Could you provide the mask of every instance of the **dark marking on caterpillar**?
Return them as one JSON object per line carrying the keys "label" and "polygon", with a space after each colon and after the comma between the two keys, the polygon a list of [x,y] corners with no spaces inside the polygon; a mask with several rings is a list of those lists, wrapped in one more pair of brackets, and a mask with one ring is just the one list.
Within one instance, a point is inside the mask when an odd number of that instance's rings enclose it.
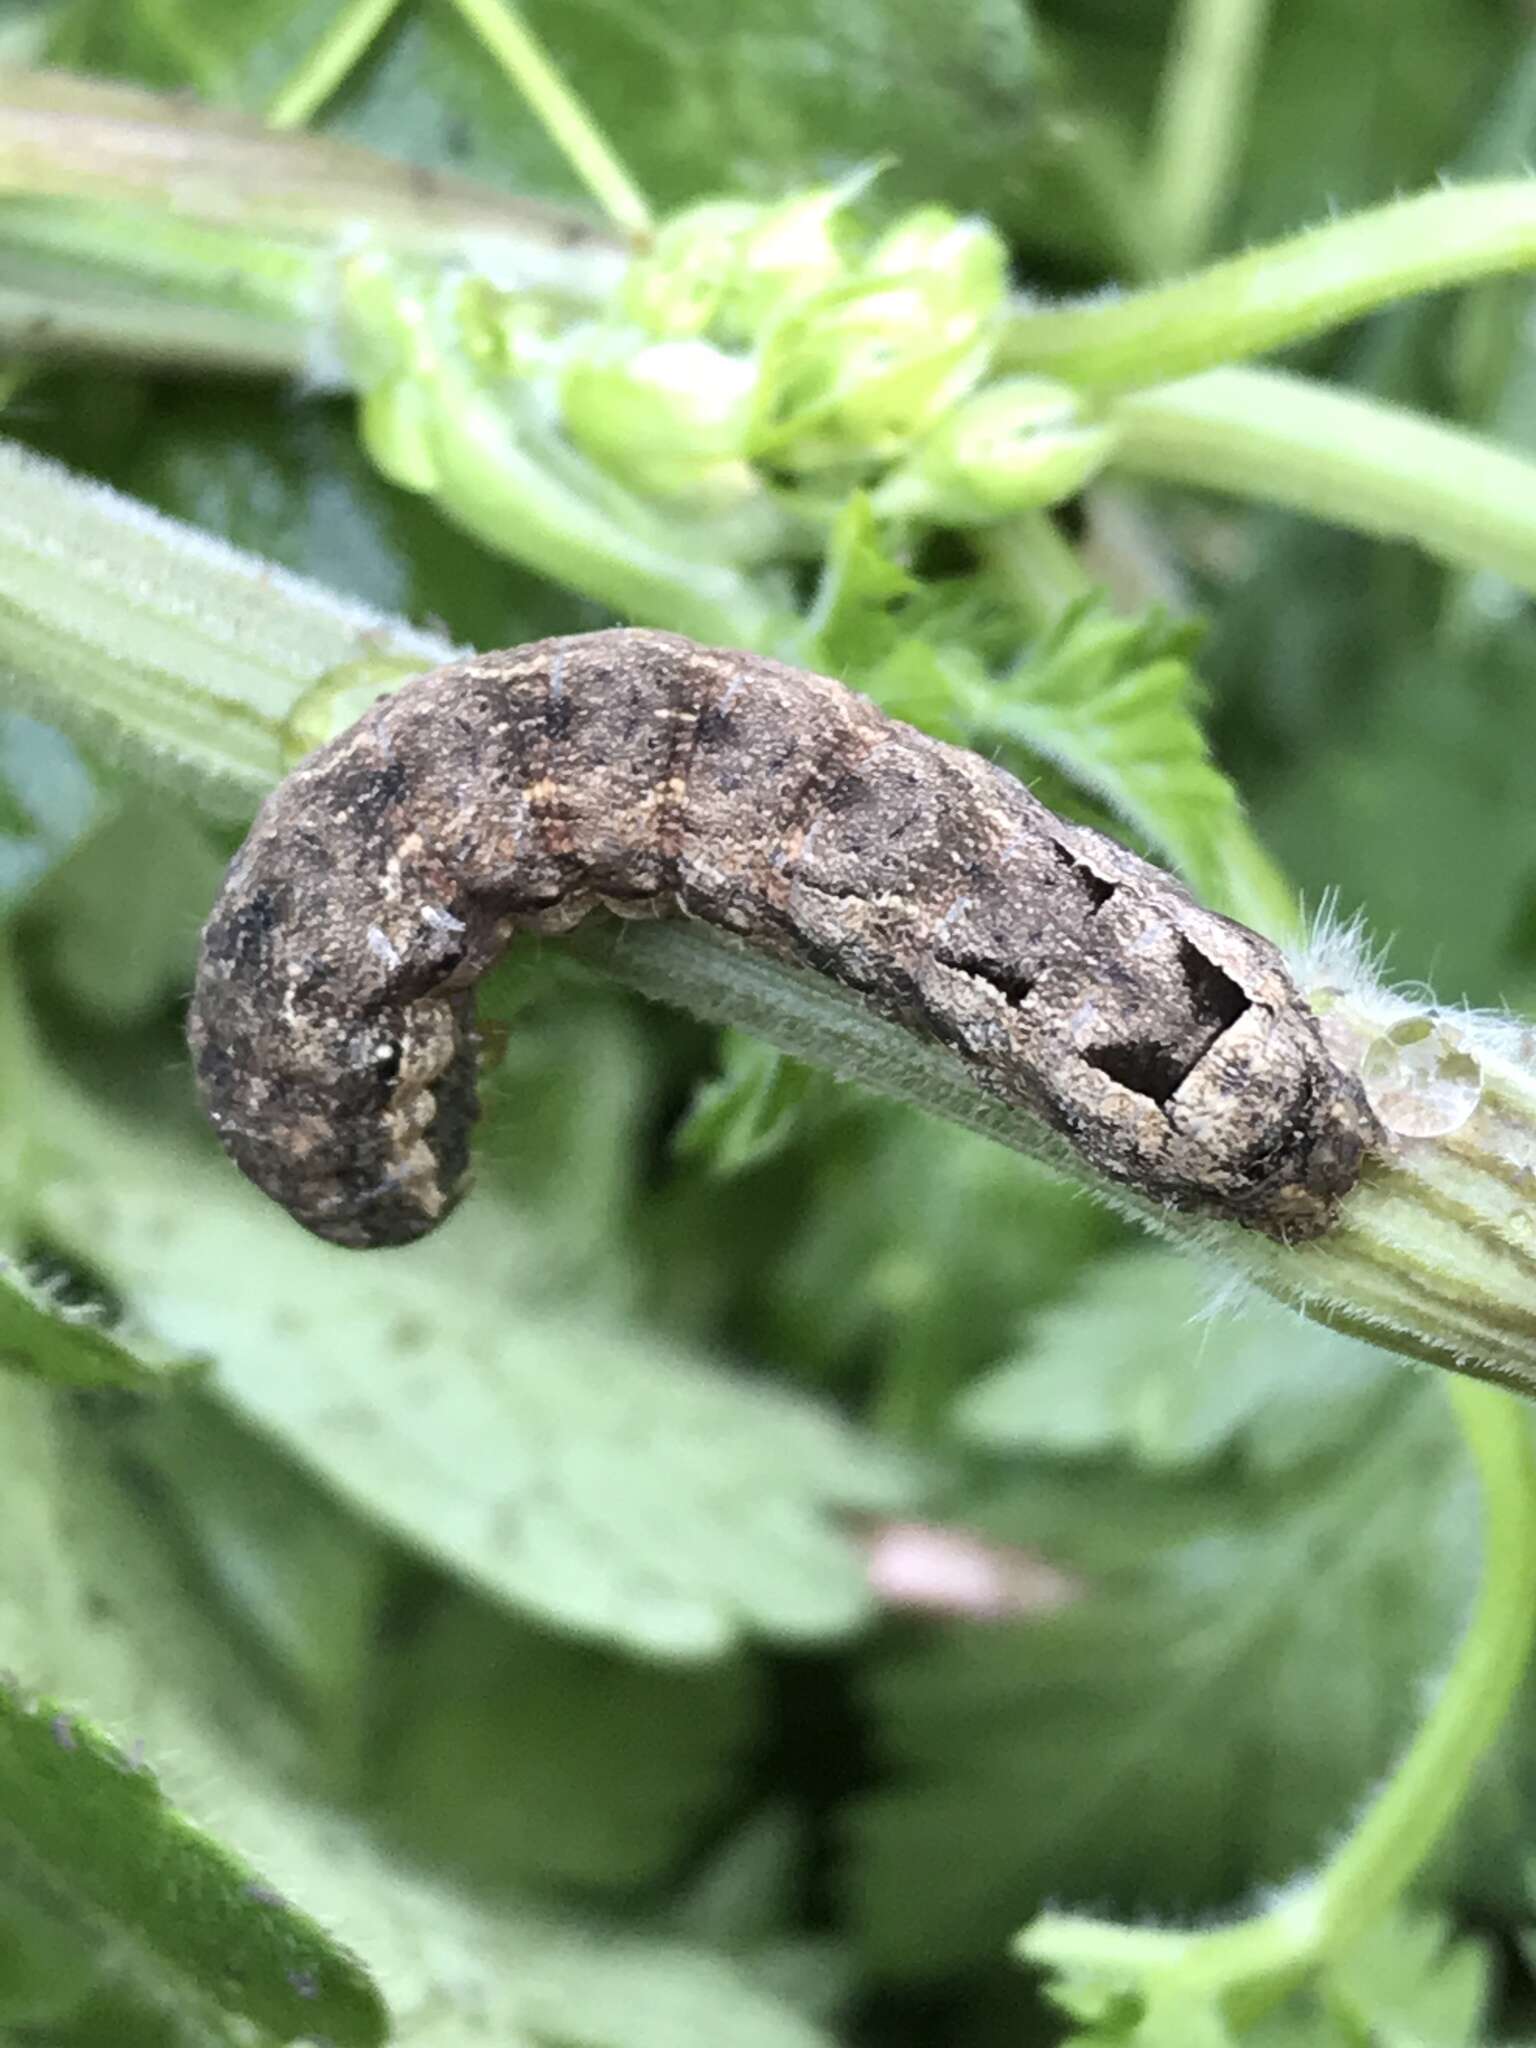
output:
{"label": "dark marking on caterpillar", "polygon": [[1356,1081],[1336,1067],[1279,953],[1264,939],[1198,906],[1172,879],[1102,835],[1058,818],[995,764],[902,725],[833,680],[650,630],[613,630],[473,657],[409,682],[303,763],[267,800],[229,873],[204,934],[188,1036],[210,1120],[237,1166],[315,1234],[355,1248],[406,1243],[439,1224],[465,1192],[477,1095],[474,984],[519,931],[565,931],[599,905],[626,917],[685,914],[856,991],[869,1007],[954,1049],[978,1084],[1060,1132],[1096,1172],[1160,1203],[1236,1221],[1285,1240],[1326,1231],[1377,1133]]}

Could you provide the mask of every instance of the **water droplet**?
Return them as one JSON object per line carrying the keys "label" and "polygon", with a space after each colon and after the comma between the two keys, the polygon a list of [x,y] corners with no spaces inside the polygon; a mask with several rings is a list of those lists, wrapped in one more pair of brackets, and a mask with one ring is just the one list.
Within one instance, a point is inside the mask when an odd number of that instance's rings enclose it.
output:
{"label": "water droplet", "polygon": [[1371,1107],[1386,1129],[1405,1137],[1443,1137],[1460,1129],[1478,1109],[1484,1080],[1479,1060],[1466,1049],[1458,1033],[1433,1014],[1404,1018],[1371,1041],[1361,1061],[1361,1080]]}
{"label": "water droplet", "polygon": [[293,704],[283,724],[282,743],[285,761],[290,767],[352,725],[376,700],[408,678],[421,673],[430,665],[417,658],[379,653],[336,666],[322,674]]}

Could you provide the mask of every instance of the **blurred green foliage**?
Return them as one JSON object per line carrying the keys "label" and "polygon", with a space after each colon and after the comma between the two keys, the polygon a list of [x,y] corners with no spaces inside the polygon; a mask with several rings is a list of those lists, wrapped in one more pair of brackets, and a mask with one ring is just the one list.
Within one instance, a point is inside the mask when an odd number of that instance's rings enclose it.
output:
{"label": "blurred green foliage", "polygon": [[[0,709],[0,907],[8,918],[0,1086],[0,1543],[0,2043],[48,2048],[379,2037],[376,1975],[402,2043],[511,2048],[988,2048],[1060,2039],[1067,2023],[1003,1957],[1009,1934],[1045,1902],[1088,1904],[1134,1921],[1233,1910],[1316,1860],[1405,1743],[1469,1604],[1479,1561],[1475,1487],[1433,1379],[1267,1307],[1219,1302],[1220,1280],[1157,1248],[1012,1153],[641,1004],[548,948],[499,985],[510,1048],[491,1088],[476,1198],[441,1240],[366,1261],[305,1241],[234,1178],[193,1116],[178,1027],[198,929],[231,835],[18,713]],[[1110,814],[1214,898],[1273,905],[1274,879],[1236,866],[1237,789],[1294,884],[1368,907],[1396,972],[1479,1002],[1536,1003],[1536,621],[1510,586],[1269,513],[1152,491],[1106,494],[1072,516],[1128,617],[1090,597],[1032,637],[981,566],[887,561],[858,501],[838,526],[806,654],[1095,817]],[[765,199],[884,160],[877,209],[937,201],[988,215],[1030,290],[1138,279],[1153,265],[1142,162],[1170,18],[1165,5],[1041,0],[532,0],[525,13],[659,209],[726,193]],[[14,435],[176,516],[461,642],[495,646],[602,622],[595,604],[498,558],[369,468],[344,401],[314,391],[101,365],[37,368],[6,413]],[[1536,149],[1536,31],[1502,0],[1304,0],[1275,11],[1220,224],[1227,248],[1458,171],[1520,171]],[[1536,1998],[1521,1946],[1536,1818],[1536,1711],[1523,1704],[1423,1895],[1241,2040],[1253,2048],[1440,2048],[1533,2038]],[[318,118],[323,129],[533,196],[577,199],[572,174],[453,7],[409,0]],[[339,12],[338,0],[9,0],[0,49],[260,110]],[[1380,316],[1307,352],[1320,374],[1536,446],[1535,288],[1513,281]],[[914,1514],[1037,1554],[1070,1574],[1078,1596],[1055,1614],[907,1615],[866,1562],[881,1527]]]}

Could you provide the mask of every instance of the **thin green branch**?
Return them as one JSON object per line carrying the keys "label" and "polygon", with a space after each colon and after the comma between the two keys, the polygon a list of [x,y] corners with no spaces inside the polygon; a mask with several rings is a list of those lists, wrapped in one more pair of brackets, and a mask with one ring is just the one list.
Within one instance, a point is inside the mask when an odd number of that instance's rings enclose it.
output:
{"label": "thin green branch", "polygon": [[1138,393],[1115,404],[1118,467],[1151,478],[1203,487],[1280,506],[1386,539],[1405,540],[1451,563],[1498,572],[1525,590],[1536,591],[1536,464],[1462,429],[1447,426],[1383,401],[1330,388],[1288,373],[1235,367]]}
{"label": "thin green branch", "polygon": [[979,531],[976,546],[1003,580],[1036,633],[1050,629],[1068,607],[1091,595],[1095,587],[1078,556],[1048,511],[1025,514]]}
{"label": "thin green branch", "polygon": [[216,303],[210,296],[161,287],[147,293],[142,268],[120,273],[104,262],[85,268],[73,260],[20,249],[11,238],[0,236],[0,257],[6,276],[0,287],[0,353],[35,352],[39,361],[86,358],[221,374],[297,377],[311,369],[311,322],[248,306]]}
{"label": "thin green branch", "polygon": [[1270,0],[1184,0],[1174,31],[1160,93],[1151,150],[1150,174],[1152,234],[1162,270],[1177,273],[1199,258],[1210,243],[1229,193],[1233,169],[1239,155],[1268,23]]}
{"label": "thin green branch", "polygon": [[315,252],[234,225],[206,226],[141,206],[108,207],[69,199],[16,197],[0,210],[0,346],[63,355],[87,354],[261,374],[303,375],[313,367],[326,272]]}
{"label": "thin green branch", "polygon": [[465,20],[515,86],[591,192],[618,226],[635,234],[647,234],[653,224],[650,209],[639,188],[581,101],[572,91],[509,0],[451,0]]}
{"label": "thin green branch", "polygon": [[1435,191],[1358,213],[1206,268],[1185,280],[1121,296],[1048,307],[1022,305],[1014,312],[1000,347],[999,366],[1004,370],[1041,372],[1102,394],[1139,389],[1298,342],[1401,298],[1530,267],[1536,262],[1536,180],[1503,180]]}
{"label": "thin green branch", "polygon": [[1447,1389],[1478,1474],[1483,1499],[1483,1570],[1475,1611],[1435,1701],[1404,1757],[1315,1877],[1288,1890],[1263,1914],[1204,1934],[1136,1928],[1069,1914],[1043,1913],[1019,1936],[1018,1952],[1031,1962],[1121,1983],[1153,2011],[1164,1996],[1205,1994],[1237,2022],[1250,2022],[1324,1963],[1342,1953],[1403,1895],[1455,1818],[1517,1695],[1536,1637],[1536,1471],[1529,1412],[1508,1393],[1454,1379]]}
{"label": "thin green branch", "polygon": [[1401,1895],[1442,1838],[1461,1805],[1514,1703],[1536,1639],[1536,1469],[1529,1408],[1505,1391],[1454,1378],[1446,1388],[1479,1478],[1483,1509],[1482,1572],[1474,1614],[1432,1708],[1402,1761],[1320,1873],[1321,1910],[1331,1948],[1346,1947]]}
{"label": "thin green branch", "polygon": [[398,9],[401,0],[346,0],[306,57],[267,103],[266,122],[274,129],[304,127],[343,84]]}

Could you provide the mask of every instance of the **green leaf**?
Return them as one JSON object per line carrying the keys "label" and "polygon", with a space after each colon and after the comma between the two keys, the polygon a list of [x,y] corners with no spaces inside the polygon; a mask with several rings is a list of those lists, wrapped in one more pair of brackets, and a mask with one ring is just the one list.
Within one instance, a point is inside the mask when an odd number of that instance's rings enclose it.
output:
{"label": "green leaf", "polygon": [[547,1297],[630,1307],[633,1297],[630,1234],[644,1214],[642,1150],[663,1078],[657,1048],[628,999],[598,983],[559,951],[534,942],[512,948],[476,997],[483,1013],[507,1030],[500,1063],[483,1087],[482,1178],[514,1199],[525,1219],[519,1237],[535,1223],[539,1237],[537,1268],[521,1284]]}
{"label": "green leaf", "polygon": [[[88,1940],[102,1972],[141,1987],[202,2041],[235,2043],[231,2015],[244,2014],[276,2041],[319,2030],[343,2044],[381,2042],[385,2018],[371,1980],[353,1955],[274,1888],[265,1874],[189,1818],[175,1792],[164,1789],[136,1710],[157,1686],[136,1660],[151,1653],[119,1633],[125,1582],[90,1590],[72,1576],[75,1546],[94,1505],[88,1472],[42,1388],[0,1384],[0,1415],[12,1469],[0,1514],[0,1637],[12,1666],[0,1694],[0,1873]],[[77,1683],[101,1651],[100,1687]],[[132,1541],[114,1562],[127,1566]]]}
{"label": "green leaf", "polygon": [[734,1659],[691,1670],[627,1660],[604,1650],[514,1625],[465,1597],[452,1598],[413,1639],[400,1671],[401,1694],[376,1794],[380,1816],[423,1861],[451,1866],[488,1883],[521,1883],[534,1890],[619,1892],[668,1879],[728,1799],[756,1722],[756,1691],[750,1669]]}
{"label": "green leaf", "polygon": [[104,808],[93,778],[69,740],[48,726],[18,713],[0,710],[0,912],[10,911],[98,824]]}
{"label": "green leaf", "polygon": [[[1255,1887],[1282,1883],[1317,1860],[1345,1812],[1368,1792],[1416,1722],[1420,1684],[1436,1670],[1460,1624],[1477,1560],[1471,1481],[1433,1385],[1400,1376],[1327,1456],[1266,1474],[1225,1463],[1177,1478],[1109,1459],[1033,1460],[948,1511],[983,1533],[1031,1547],[1088,1584],[1088,1596],[1056,1615],[1009,1629],[957,1628],[889,1648],[871,1679],[885,1780],[856,1810],[850,1899],[872,1963],[892,1975],[935,1974],[990,1954],[1044,1901],[1124,1907],[1132,1915],[1226,1913]],[[1480,1884],[1522,1831],[1509,1786],[1482,1811]],[[1285,1376],[1284,1339],[1271,1352],[1270,1374]]]}
{"label": "green leaf", "polygon": [[1480,2048],[1491,2039],[1489,2009],[1495,1962],[1485,1940],[1456,1936],[1447,1915],[1405,1906],[1380,1922],[1323,1970],[1314,1984],[1240,2034],[1243,2048],[1436,2048]]}
{"label": "green leaf", "polygon": [[155,6],[131,4],[115,6],[91,5],[71,7],[61,47],[64,60],[85,69],[118,70],[159,86],[191,86],[214,103],[243,106],[257,113],[325,31],[337,12],[336,0],[247,0],[247,4],[215,14],[191,0],[162,0]]}
{"label": "green leaf", "polygon": [[[1001,0],[966,0],[946,11],[942,29],[916,0],[793,0],[768,19],[748,21],[722,0],[697,8],[678,0],[553,6],[540,0],[519,10],[659,209],[714,193],[725,179],[757,195],[837,178],[852,164],[886,161],[890,203],[936,201],[984,211],[1046,246],[1124,247],[1134,232],[1109,199],[1134,195],[1129,151],[1081,93],[1075,96],[1042,57],[1027,17]],[[518,193],[590,202],[566,161],[453,8],[403,9],[322,121],[393,154],[473,172]],[[212,18],[191,0],[148,8],[96,3],[75,9],[67,60],[83,69],[125,69],[156,84],[192,83],[211,96],[259,109],[298,61],[305,33],[317,38],[325,22],[319,0],[277,0]],[[632,96],[635,75],[645,75],[651,93],[642,112]]]}
{"label": "green leaf", "polygon": [[65,1920],[8,1886],[0,1886],[0,2027],[37,2027],[41,2038],[49,2038],[41,2029],[75,2015],[89,1991],[89,1951]]}
{"label": "green leaf", "polygon": [[1377,1349],[1294,1317],[1266,1298],[1224,1298],[1225,1278],[1196,1261],[1142,1248],[1093,1265],[1076,1294],[1040,1315],[1023,1346],[967,1392],[956,1407],[956,1424],[965,1440],[990,1451],[1032,1451],[1065,1456],[1122,1455],[1147,1468],[1170,1469],[1199,1464],[1236,1449],[1255,1469],[1276,1471],[1328,1450],[1391,1390],[1400,1367]]}
{"label": "green leaf", "polygon": [[1071,1285],[1079,1265],[1119,1235],[1120,1226],[1045,1169],[967,1133],[872,1102],[821,1141],[805,1191],[794,1196],[789,1242],[769,1273],[763,1308],[770,1337],[782,1353],[829,1377],[864,1373],[878,1360],[882,1418],[888,1426],[923,1437],[935,1432],[953,1394],[1006,1347],[1023,1309],[1046,1304]]}
{"label": "green leaf", "polygon": [[253,1869],[184,1817],[162,1792],[152,1771],[96,1726],[48,1696],[25,1693],[15,1681],[0,1685],[0,1792],[5,1818],[0,1833],[0,1868],[37,1895],[104,1925],[172,1982],[184,1981],[194,1999],[248,2018],[281,2041],[322,2031],[346,2048],[369,2048],[385,2039],[381,2002],[363,1967],[311,1920],[262,1883]]}
{"label": "green leaf", "polygon": [[[154,1539],[140,1499],[122,1489],[103,1460],[111,1430],[81,1423],[34,1388],[0,1385],[0,1433],[21,1477],[0,1496],[0,1637],[32,1683],[68,1700],[75,1751],[60,1743],[52,1718],[38,1724],[56,1758],[100,1757],[78,1735],[86,1707],[133,1769],[114,1773],[115,1798],[152,1802],[158,1780],[179,1809],[162,1823],[181,1872],[197,1873],[185,1845],[233,1872],[247,1856],[262,1874],[242,1903],[266,1946],[236,1926],[237,1946],[211,1954],[221,1988],[231,1970],[262,1974],[243,1988],[256,2010],[272,2005],[288,2038],[285,1997],[298,2002],[298,2025],[338,2041],[376,2037],[347,2019],[367,2004],[309,1999],[302,1988],[270,1982],[274,1925],[313,1936],[303,1906],[274,1903],[278,1892],[339,1920],[382,1979],[402,2048],[541,2048],[574,2040],[598,2048],[677,2048],[683,2042],[727,2040],[747,2048],[829,2048],[824,2036],[722,1959],[665,1941],[543,1915],[510,1896],[485,1904],[418,1874],[352,1824],[284,1791],[275,1769],[291,1743],[249,1668],[188,1597],[186,1581]],[[197,1923],[171,1928],[180,1950],[145,1955],[94,1929],[91,1954],[97,1973],[90,2010],[101,2015],[101,2044],[140,2040],[148,2048],[237,2048],[237,2038],[198,1987],[171,1970],[182,1951],[202,1956]],[[177,1895],[150,1888],[148,1864],[134,1864],[137,1921],[174,1920]],[[80,1819],[73,1795],[50,1803],[49,1824],[61,1836]],[[334,1974],[348,1953],[330,1940],[311,1954]],[[218,1843],[196,1830],[185,1815],[216,1816]],[[158,2025],[138,2035],[135,2015],[147,2005],[159,2013]],[[10,1800],[0,1834],[11,1834]]]}
{"label": "green leaf", "polygon": [[1494,1958],[1484,1940],[1454,1937],[1453,1924],[1444,1914],[1403,1908],[1375,1927],[1334,1963],[1319,1990],[1319,2001],[1347,2026],[1369,2029],[1371,2041],[1381,2048],[1418,2048],[1427,2042],[1435,2048],[1479,2048],[1487,2039],[1488,2008],[1494,1980]]}
{"label": "green leaf", "polygon": [[748,1172],[780,1154],[802,1128],[806,1112],[824,1104],[833,1084],[828,1076],[775,1052],[771,1047],[742,1033],[728,1030],[721,1037],[720,1070],[698,1087],[673,1144],[678,1158],[700,1165],[713,1176],[726,1179]]}
{"label": "green leaf", "polygon": [[837,1638],[862,1623],[870,1606],[856,1554],[835,1525],[840,1512],[899,1503],[908,1483],[893,1459],[805,1402],[725,1374],[705,1358],[650,1336],[575,1289],[525,1210],[486,1188],[441,1237],[380,1262],[360,1259],[310,1239],[241,1181],[207,1142],[190,1142],[173,1123],[140,1127],[95,1104],[79,1123],[73,1164],[44,1195],[40,1223],[104,1275],[151,1331],[210,1356],[216,1394],[367,1515],[498,1600],[567,1628],[672,1657],[713,1656],[747,1633],[804,1642]]}
{"label": "green leaf", "polygon": [[200,1360],[168,1347],[124,1319],[111,1320],[98,1308],[69,1300],[62,1288],[0,1253],[0,1366],[44,1382],[80,1388],[123,1388],[150,1392],[173,1385],[201,1371]]}
{"label": "green leaf", "polygon": [[[1364,0],[1343,18],[1323,0],[1293,0],[1276,19],[1251,115],[1246,153],[1230,231],[1234,247],[1434,181],[1454,157],[1468,111],[1479,111],[1510,65],[1511,43],[1498,19],[1450,0]],[[1376,63],[1384,35],[1392,36],[1396,60],[1385,70]],[[1306,133],[1329,138],[1322,151],[1298,145]]]}
{"label": "green leaf", "polygon": [[159,1505],[193,1574],[231,1632],[259,1647],[276,1689],[299,1705],[310,1731],[348,1784],[364,1734],[360,1721],[384,1616],[393,1553],[366,1524],[351,1515],[303,1471],[206,1397],[193,1396],[139,1411],[117,1435],[123,1459]]}
{"label": "green leaf", "polygon": [[993,698],[977,704],[970,744],[986,749],[989,739],[1021,745],[1072,777],[1115,812],[1207,902],[1267,921],[1253,905],[1286,900],[1284,887],[1253,839],[1235,788],[1213,761],[1198,714],[1202,695],[1189,661],[1202,629],[1152,613],[1127,620],[1092,600],[1070,610],[1001,682]]}
{"label": "green leaf", "polygon": [[123,1026],[144,1020],[190,985],[198,932],[226,862],[196,821],[176,809],[131,795],[114,817],[48,879],[29,906],[28,933],[37,940],[54,987],[95,1018]]}

